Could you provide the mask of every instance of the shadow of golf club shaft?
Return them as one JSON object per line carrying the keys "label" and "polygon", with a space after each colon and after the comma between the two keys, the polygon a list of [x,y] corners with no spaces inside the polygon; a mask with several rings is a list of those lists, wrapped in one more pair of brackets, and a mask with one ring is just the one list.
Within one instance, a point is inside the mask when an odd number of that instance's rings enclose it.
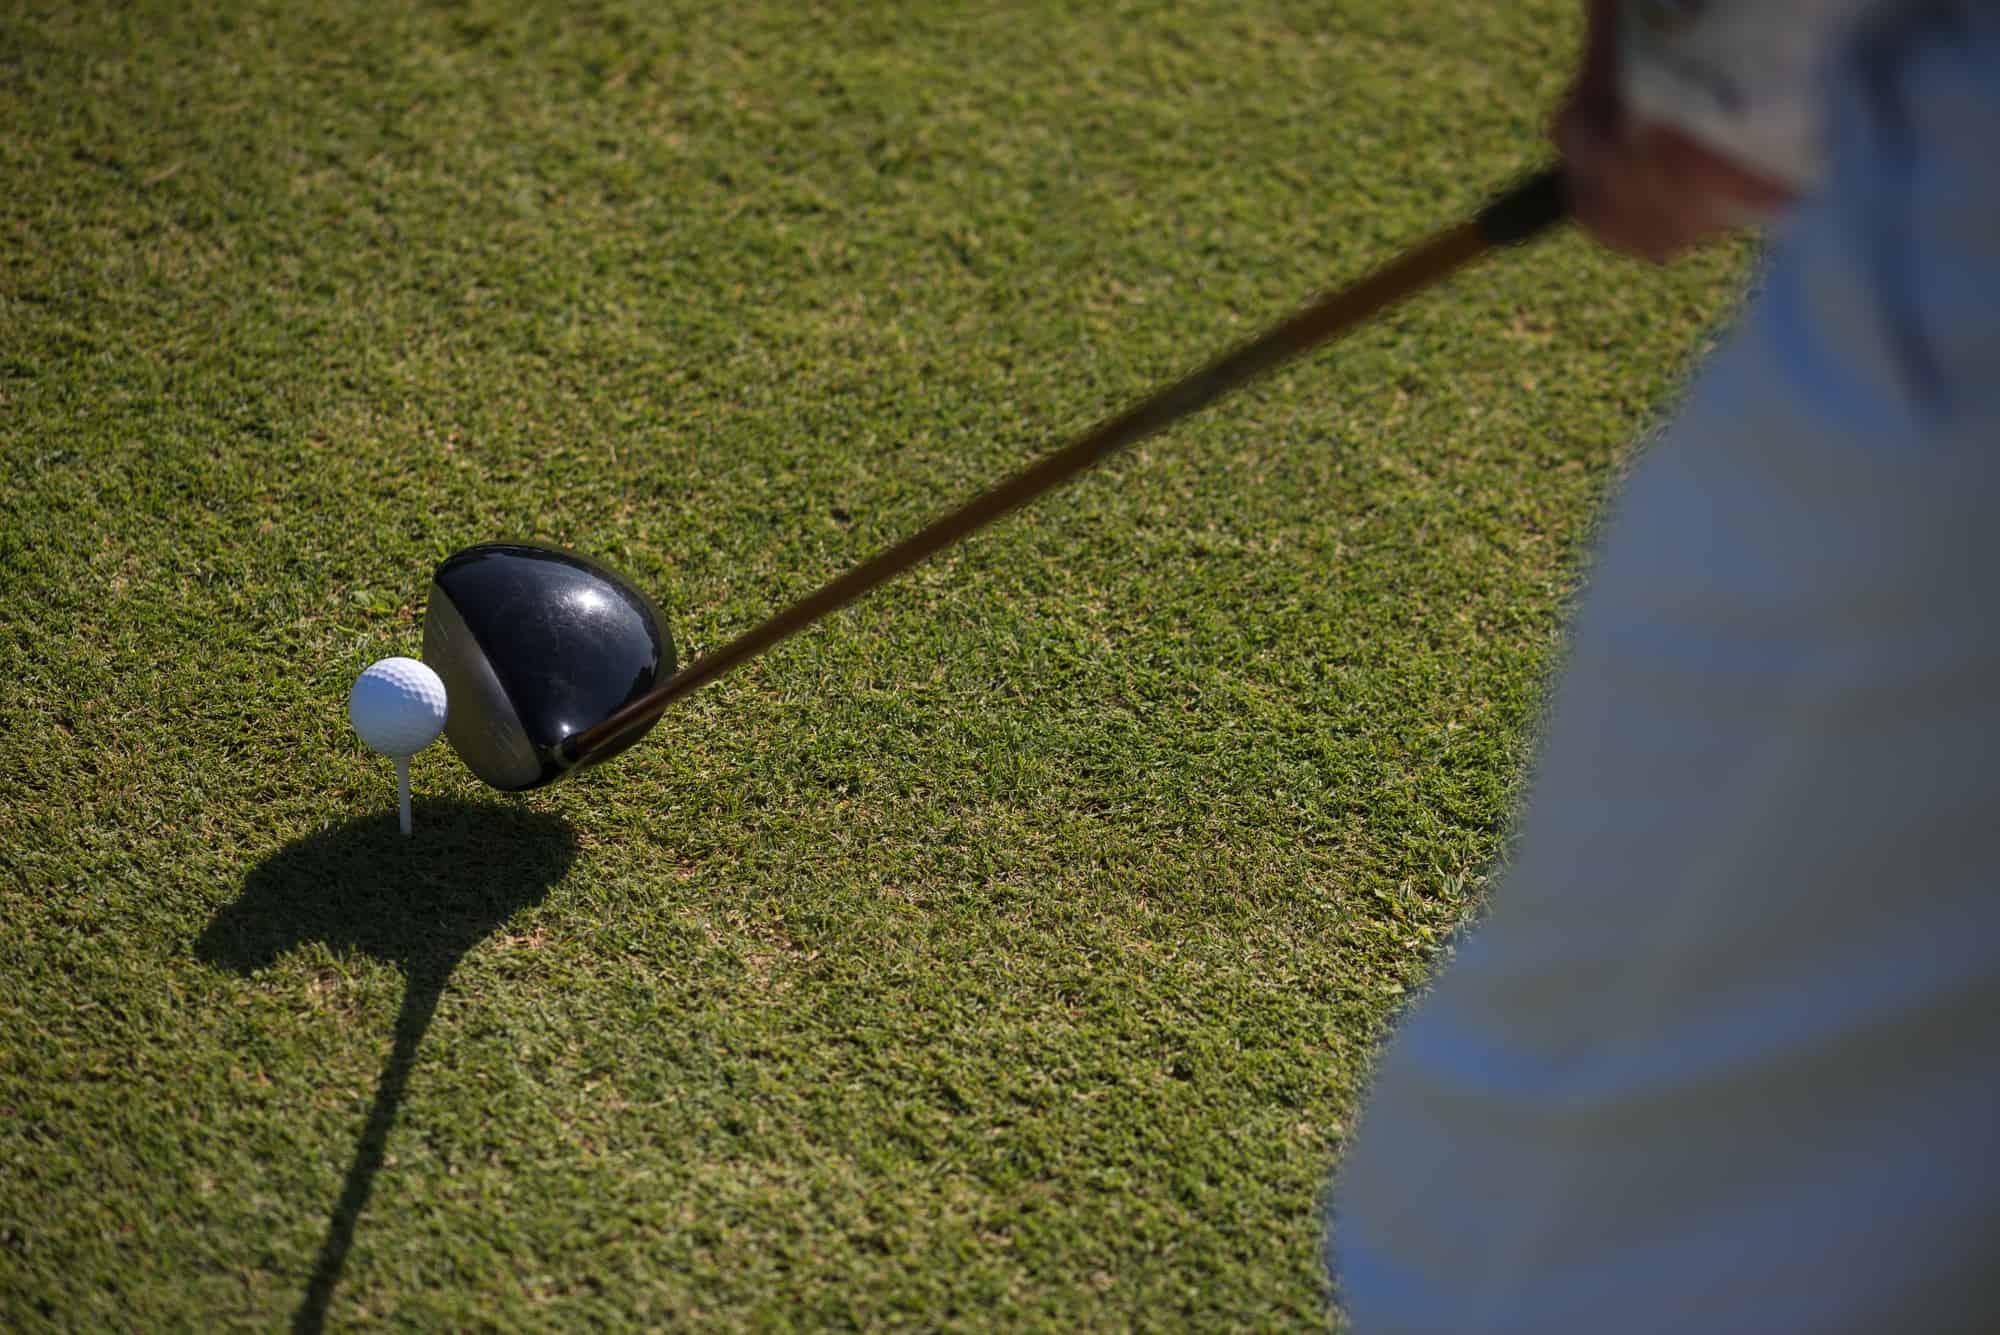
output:
{"label": "shadow of golf club shaft", "polygon": [[320,1332],[354,1237],[356,1225],[370,1195],[375,1176],[383,1163],[388,1137],[404,1094],[420,1045],[435,1012],[449,974],[448,970],[410,975],[395,1026],[393,1049],[384,1067],[368,1119],[361,1136],[340,1197],[334,1209],[311,1281],[291,1325],[297,1335]]}

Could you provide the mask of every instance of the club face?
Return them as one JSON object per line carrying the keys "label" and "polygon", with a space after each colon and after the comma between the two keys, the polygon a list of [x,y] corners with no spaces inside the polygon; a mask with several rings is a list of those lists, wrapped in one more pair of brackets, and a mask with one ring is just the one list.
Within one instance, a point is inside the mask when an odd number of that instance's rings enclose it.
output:
{"label": "club face", "polygon": [[[674,672],[673,644],[655,605],[638,588],[591,560],[560,549],[530,544],[491,543],[465,549],[446,559],[435,572],[426,613],[423,657],[445,682],[448,704],[446,735],[454,750],[481,781],[505,791],[544,786],[568,772],[555,755],[563,740],[592,726]],[[615,746],[593,753],[579,769],[605,760],[644,736],[642,728]]]}

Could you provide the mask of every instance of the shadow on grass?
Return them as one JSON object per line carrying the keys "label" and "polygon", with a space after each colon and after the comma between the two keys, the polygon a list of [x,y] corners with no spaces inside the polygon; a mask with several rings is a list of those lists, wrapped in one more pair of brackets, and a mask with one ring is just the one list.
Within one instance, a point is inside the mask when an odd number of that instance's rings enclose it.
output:
{"label": "shadow on grass", "polygon": [[242,896],[219,911],[196,945],[199,959],[248,975],[308,942],[321,942],[336,953],[358,953],[396,965],[407,985],[394,1030],[394,1043],[308,1287],[292,1325],[296,1332],[319,1332],[376,1175],[421,1042],[454,967],[463,956],[518,910],[541,900],[574,860],[577,846],[568,825],[553,816],[504,805],[443,801],[417,804],[414,837],[401,836],[394,812],[358,819],[286,846],[248,876]]}

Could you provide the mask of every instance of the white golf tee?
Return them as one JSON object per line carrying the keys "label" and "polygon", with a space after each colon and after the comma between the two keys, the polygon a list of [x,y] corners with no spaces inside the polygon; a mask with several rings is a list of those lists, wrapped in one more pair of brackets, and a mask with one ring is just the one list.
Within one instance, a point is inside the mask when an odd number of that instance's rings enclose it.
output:
{"label": "white golf tee", "polygon": [[410,757],[406,756],[393,757],[397,775],[398,786],[400,828],[403,835],[408,836],[412,834],[412,809],[409,770]]}

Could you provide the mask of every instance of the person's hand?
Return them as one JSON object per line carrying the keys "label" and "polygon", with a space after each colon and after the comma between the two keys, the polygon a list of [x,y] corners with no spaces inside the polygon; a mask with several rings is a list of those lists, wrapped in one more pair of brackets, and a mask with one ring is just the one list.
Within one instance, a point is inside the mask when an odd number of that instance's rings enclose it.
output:
{"label": "person's hand", "polygon": [[1611,249],[1661,263],[1715,235],[1774,215],[1792,201],[1790,190],[1732,162],[1677,129],[1633,115],[1620,96],[1617,63],[1616,0],[1589,0],[1589,34],[1580,75],[1555,117],[1551,135],[1566,165],[1570,207],[1579,225]]}

